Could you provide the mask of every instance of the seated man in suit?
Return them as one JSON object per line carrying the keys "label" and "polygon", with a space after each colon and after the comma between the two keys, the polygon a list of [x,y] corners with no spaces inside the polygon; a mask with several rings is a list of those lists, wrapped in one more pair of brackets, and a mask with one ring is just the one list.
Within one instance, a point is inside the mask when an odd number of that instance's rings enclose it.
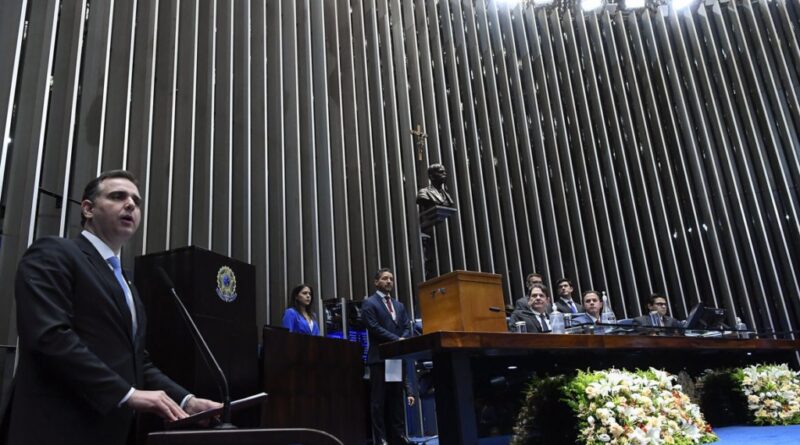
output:
{"label": "seated man in suit", "polygon": [[556,284],[556,288],[558,293],[558,297],[555,302],[555,306],[559,312],[566,314],[569,313],[575,314],[579,312],[578,306],[573,299],[574,288],[570,280],[566,278],[561,278]]}
{"label": "seated man in suit", "polygon": [[542,275],[534,272],[529,274],[526,278],[526,289],[528,294],[516,300],[515,305],[515,309],[528,310],[529,308],[528,301],[531,289],[534,284],[544,284]]}
{"label": "seated man in suit", "polygon": [[551,331],[546,308],[549,300],[546,287],[540,284],[533,284],[527,309],[515,309],[510,316],[510,322],[513,326],[517,321],[525,321],[527,332],[532,333],[547,333]]}
{"label": "seated man in suit", "polygon": [[[667,328],[678,328],[682,326],[681,322],[667,315],[668,308],[667,299],[665,296],[658,294],[653,294],[649,296],[647,305],[649,313],[641,316],[634,319],[634,324],[641,326],[647,326],[656,328],[660,327]],[[648,329],[641,332],[654,335],[664,335],[670,333],[674,333],[675,329],[668,329],[664,330],[658,329]]]}
{"label": "seated man in suit", "polygon": [[591,290],[586,290],[582,296],[584,312],[573,317],[572,322],[573,326],[580,324],[595,324],[600,322],[602,309],[603,309],[603,303],[597,291]]}

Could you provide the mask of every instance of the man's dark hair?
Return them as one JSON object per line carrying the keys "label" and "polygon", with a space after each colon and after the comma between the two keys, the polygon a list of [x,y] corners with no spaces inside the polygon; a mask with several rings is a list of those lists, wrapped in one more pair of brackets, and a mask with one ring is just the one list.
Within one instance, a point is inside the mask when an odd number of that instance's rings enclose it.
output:
{"label": "man's dark hair", "polygon": [[567,278],[565,276],[564,278],[560,278],[556,283],[556,288],[558,288],[561,284],[565,282],[571,286],[573,286],[572,282]]}
{"label": "man's dark hair", "polygon": [[594,290],[587,290],[582,293],[581,303],[583,303],[585,299],[585,297],[589,294],[595,294],[602,303],[602,299],[600,293]]}
{"label": "man's dark hair", "polygon": [[391,269],[387,268],[381,268],[375,273],[374,278],[374,280],[378,280],[381,276],[383,273],[387,272],[391,273]]}
{"label": "man's dark hair", "polygon": [[[100,192],[100,184],[107,179],[120,178],[129,180],[138,187],[138,180],[133,174],[128,171],[119,169],[121,170],[113,170],[104,172],[92,180],[85,186],[81,201],[88,200],[93,202],[96,199]],[[81,226],[85,226],[86,220],[81,211]]]}
{"label": "man's dark hair", "polygon": [[548,289],[544,284],[536,283],[532,285],[530,289],[529,296],[531,295],[534,289],[538,289],[542,290],[542,291],[549,300],[551,298],[550,297]]}
{"label": "man's dark hair", "polygon": [[529,273],[526,277],[526,281],[530,280],[530,278],[534,277],[538,277],[543,279],[543,275],[539,273],[535,272],[531,272],[533,273]]}
{"label": "man's dark hair", "polygon": [[648,306],[655,304],[655,300],[660,298],[665,300],[666,303],[668,300],[666,296],[661,294],[656,293],[652,293],[648,298],[647,303]]}

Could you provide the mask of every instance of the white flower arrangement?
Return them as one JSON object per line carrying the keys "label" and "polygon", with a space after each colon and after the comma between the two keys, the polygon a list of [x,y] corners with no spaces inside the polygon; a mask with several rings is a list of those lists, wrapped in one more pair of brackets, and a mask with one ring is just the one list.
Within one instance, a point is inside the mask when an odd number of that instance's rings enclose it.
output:
{"label": "white flower arrangement", "polygon": [[779,365],[754,365],[735,370],[732,377],[739,382],[741,389],[747,400],[748,409],[753,416],[754,423],[762,425],[781,425],[800,424],[800,372],[790,370],[787,364]]}
{"label": "white flower arrangement", "polygon": [[682,391],[680,385],[675,384],[675,377],[665,372],[651,368],[646,371],[632,372],[614,369],[592,372],[581,372],[564,387],[567,403],[576,412],[579,422],[579,441],[588,445],[614,444],[627,445],[651,445],[668,444],[683,445],[709,443],[718,440],[704,420],[699,408]]}

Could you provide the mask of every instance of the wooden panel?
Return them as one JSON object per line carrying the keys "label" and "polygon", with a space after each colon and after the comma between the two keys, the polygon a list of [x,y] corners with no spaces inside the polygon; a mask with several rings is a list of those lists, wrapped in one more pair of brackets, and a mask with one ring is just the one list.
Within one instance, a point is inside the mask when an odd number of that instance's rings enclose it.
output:
{"label": "wooden panel", "polygon": [[313,428],[329,432],[347,444],[366,443],[366,420],[367,416],[366,381],[362,379],[363,369],[362,348],[356,343],[343,340],[304,335],[267,327],[263,329],[263,373],[261,390],[270,394],[262,415],[262,426],[273,428]]}

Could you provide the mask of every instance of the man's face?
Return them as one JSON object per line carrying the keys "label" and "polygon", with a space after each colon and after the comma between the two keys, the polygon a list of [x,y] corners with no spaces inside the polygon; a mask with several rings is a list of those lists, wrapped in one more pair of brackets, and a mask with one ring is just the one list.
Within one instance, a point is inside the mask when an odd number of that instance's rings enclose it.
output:
{"label": "man's face", "polygon": [[543,284],[543,279],[541,276],[535,275],[531,275],[527,277],[526,284],[527,288],[530,289],[532,288],[534,284]]}
{"label": "man's face", "polygon": [[658,297],[654,299],[653,303],[648,305],[650,312],[658,312],[660,316],[665,316],[667,312],[667,302],[665,298]]}
{"label": "man's face", "polygon": [[590,315],[594,317],[598,317],[602,308],[602,302],[597,294],[589,293],[584,296],[583,301],[583,307],[585,312]]}
{"label": "man's face", "polygon": [[85,228],[100,238],[113,249],[119,249],[128,239],[134,235],[139,226],[141,218],[141,205],[142,201],[137,186],[129,180],[124,178],[110,178],[102,181],[99,185],[99,192],[93,201],[86,199],[81,204],[82,212],[86,219]]}
{"label": "man's face", "polygon": [[429,175],[430,180],[434,184],[440,184],[444,183],[447,178],[447,173],[444,167],[439,167],[432,170]]}
{"label": "man's face", "polygon": [[565,281],[558,284],[558,290],[559,296],[563,297],[564,298],[571,298],[572,292],[573,294],[573,289],[572,285],[568,282]]}
{"label": "man's face", "polygon": [[390,293],[393,289],[393,274],[387,271],[382,273],[374,282],[376,289],[386,294]]}
{"label": "man's face", "polygon": [[544,314],[547,302],[547,298],[545,294],[541,289],[536,288],[532,290],[528,300],[528,303],[532,310]]}

